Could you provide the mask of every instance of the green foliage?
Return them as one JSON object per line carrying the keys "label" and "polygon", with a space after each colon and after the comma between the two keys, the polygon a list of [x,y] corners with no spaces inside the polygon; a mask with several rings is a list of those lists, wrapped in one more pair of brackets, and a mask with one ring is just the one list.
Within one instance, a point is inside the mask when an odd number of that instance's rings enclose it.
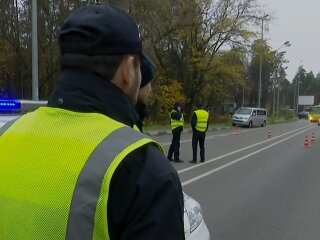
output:
{"label": "green foliage", "polygon": [[251,93],[249,102],[253,105],[257,105],[258,99],[258,93],[260,74],[260,57],[262,61],[261,84],[261,106],[266,107],[271,102],[268,100],[272,99],[273,92],[274,86],[274,78],[271,77],[274,74],[276,57],[274,53],[265,41],[257,40],[252,46],[252,60],[249,67],[249,80],[251,83],[253,91]]}
{"label": "green foliage", "polygon": [[157,116],[158,120],[159,119],[167,120],[169,112],[171,111],[175,102],[179,102],[183,104],[186,103],[186,98],[183,92],[182,84],[174,80],[167,79],[160,73],[158,73],[155,82],[162,83],[156,85],[153,90],[149,99],[149,107],[151,115],[150,119],[152,120],[152,116]]}
{"label": "green foliage", "polygon": [[279,114],[281,116],[286,120],[289,120],[294,119],[296,114],[295,113],[293,110],[288,110],[290,109],[286,110],[284,109],[280,111]]}
{"label": "green foliage", "polygon": [[316,77],[313,72],[307,72],[302,66],[300,67],[299,67],[298,71],[292,82],[291,87],[291,91],[293,92],[297,92],[297,86],[298,82],[300,82],[299,89],[299,95],[302,96],[314,96],[315,98],[315,104],[316,104],[320,103],[320,75],[319,73]]}
{"label": "green foliage", "polygon": [[222,103],[229,101],[239,103],[243,89],[250,89],[246,80],[246,74],[245,57],[243,53],[240,49],[235,49],[227,52],[223,52],[217,55],[212,63],[212,67],[210,71],[210,76],[207,80],[204,92],[207,97],[207,105],[216,107]]}
{"label": "green foliage", "polygon": [[[196,101],[200,100],[217,110],[222,107],[225,102],[235,102],[239,106],[244,92],[248,96],[252,91],[252,103],[256,93],[259,53],[263,54],[263,83],[264,101],[267,102],[271,82],[270,77],[274,67],[274,59],[266,42],[255,41],[252,51],[252,62],[248,68],[249,57],[244,46],[257,35],[252,29],[262,10],[255,0],[147,0],[100,0],[101,3],[111,3],[121,6],[130,12],[138,23],[145,47],[157,66],[157,75],[153,85],[153,91],[150,101],[150,121],[164,120],[175,101],[184,102],[187,119],[193,111]],[[0,46],[0,71],[2,75],[0,79],[0,88],[5,86],[14,89],[18,97],[31,98],[31,1],[23,0],[21,1],[2,1],[0,5],[1,12],[0,19],[0,31],[1,35]],[[76,7],[91,4],[94,0],[38,0],[39,64],[40,98],[47,99],[57,80],[59,73],[59,54],[57,40],[57,33],[67,15]]]}

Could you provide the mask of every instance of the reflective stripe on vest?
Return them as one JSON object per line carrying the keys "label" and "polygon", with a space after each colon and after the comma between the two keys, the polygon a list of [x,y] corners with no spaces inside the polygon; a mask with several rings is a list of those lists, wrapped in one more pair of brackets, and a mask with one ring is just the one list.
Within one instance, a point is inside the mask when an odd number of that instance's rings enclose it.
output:
{"label": "reflective stripe on vest", "polygon": [[[128,127],[124,127],[114,131],[105,139],[99,144],[91,155],[81,172],[75,189],[71,206],[68,224],[67,239],[69,240],[86,239],[92,239],[93,233],[97,202],[100,196],[101,187],[106,173],[107,173],[106,177],[108,181],[110,181],[113,174],[116,168],[122,159],[120,159],[116,162],[114,167],[109,168],[118,155],[131,145],[145,138],[139,131],[133,131]],[[110,183],[108,182],[108,189]]]}
{"label": "reflective stripe on vest", "polygon": [[197,117],[197,122],[195,127],[198,131],[203,132],[205,132],[207,128],[208,121],[209,115],[207,111],[200,109],[198,110],[196,110],[195,113]]}
{"label": "reflective stripe on vest", "polygon": [[107,209],[110,183],[114,172],[125,157],[138,148],[154,141],[142,134],[120,123],[100,114],[76,113],[61,109],[56,109],[44,107],[22,117],[11,126],[0,138],[1,157],[0,162],[0,239],[13,240],[19,239],[74,240],[85,240],[89,239],[100,240],[110,239],[108,231]]}
{"label": "reflective stripe on vest", "polygon": [[184,118],[183,114],[181,114],[181,118],[178,120],[173,119],[171,118],[171,114],[176,112],[178,111],[172,110],[170,114],[171,124],[171,128],[174,129],[181,126],[183,127],[184,125]]}

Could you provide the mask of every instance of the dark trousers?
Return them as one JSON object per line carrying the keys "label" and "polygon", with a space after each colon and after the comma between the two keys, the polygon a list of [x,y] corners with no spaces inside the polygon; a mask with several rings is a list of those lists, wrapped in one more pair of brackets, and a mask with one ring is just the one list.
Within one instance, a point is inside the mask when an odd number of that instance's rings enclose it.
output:
{"label": "dark trousers", "polygon": [[193,131],[192,140],[193,157],[193,161],[196,162],[197,160],[197,149],[198,143],[199,141],[200,151],[200,156],[201,162],[204,162],[205,160],[205,149],[204,145],[205,139],[205,132],[200,132],[196,130]]}
{"label": "dark trousers", "polygon": [[179,159],[179,155],[180,143],[181,131],[179,130],[175,130],[175,128],[172,132],[173,136],[172,135],[172,140],[168,153],[168,159],[172,159],[172,155],[174,154],[174,160],[178,160]]}

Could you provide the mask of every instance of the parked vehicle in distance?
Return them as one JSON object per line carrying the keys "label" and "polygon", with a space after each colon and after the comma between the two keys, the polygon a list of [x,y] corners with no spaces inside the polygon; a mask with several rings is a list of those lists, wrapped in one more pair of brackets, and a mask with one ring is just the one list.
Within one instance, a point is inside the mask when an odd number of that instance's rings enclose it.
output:
{"label": "parked vehicle in distance", "polygon": [[320,117],[320,105],[315,105],[310,107],[309,120],[312,122],[318,122],[318,120]]}
{"label": "parked vehicle in distance", "polygon": [[309,117],[309,112],[307,111],[302,111],[298,113],[298,118],[301,119],[307,119],[308,121]]}
{"label": "parked vehicle in distance", "polygon": [[250,127],[248,128],[259,126],[263,127],[266,126],[267,122],[267,110],[262,108],[240,107],[235,113],[232,117],[232,126],[236,126],[237,125]]}

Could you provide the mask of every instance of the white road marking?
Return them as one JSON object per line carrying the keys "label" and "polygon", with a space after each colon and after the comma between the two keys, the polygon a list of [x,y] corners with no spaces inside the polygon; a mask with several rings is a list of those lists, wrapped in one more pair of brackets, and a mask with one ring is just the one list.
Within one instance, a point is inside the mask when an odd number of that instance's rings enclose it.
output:
{"label": "white road marking", "polygon": [[265,143],[273,140],[287,135],[301,130],[306,128],[308,128],[304,126],[304,127],[288,132],[274,137],[270,139],[262,141],[252,145],[239,149],[234,151],[217,157],[207,161],[206,162],[199,165],[195,165],[178,171],[178,174],[197,168],[210,163],[221,159],[226,157],[237,153],[254,147]]}
{"label": "white road marking", "polygon": [[[234,132],[231,132],[227,133],[214,135],[208,136],[207,135],[206,140],[208,140],[213,139],[217,137],[223,137],[227,136],[234,135]],[[254,128],[256,129],[245,130],[241,130],[241,133],[245,133],[245,132],[258,130],[258,128]],[[192,142],[192,139],[188,139],[186,140],[181,140],[180,143]],[[161,144],[161,145],[166,146],[170,145],[172,143],[170,142],[164,142],[162,143]]]}
{"label": "white road marking", "polygon": [[[197,181],[205,177],[232,165],[233,165],[249,157],[261,152],[274,146],[290,139],[298,135],[311,129],[315,127],[315,125],[304,130],[290,136],[272,144],[265,147],[249,154],[221,166],[205,173],[184,182],[182,182],[182,186],[185,186]],[[202,165],[203,167],[203,164]]]}

